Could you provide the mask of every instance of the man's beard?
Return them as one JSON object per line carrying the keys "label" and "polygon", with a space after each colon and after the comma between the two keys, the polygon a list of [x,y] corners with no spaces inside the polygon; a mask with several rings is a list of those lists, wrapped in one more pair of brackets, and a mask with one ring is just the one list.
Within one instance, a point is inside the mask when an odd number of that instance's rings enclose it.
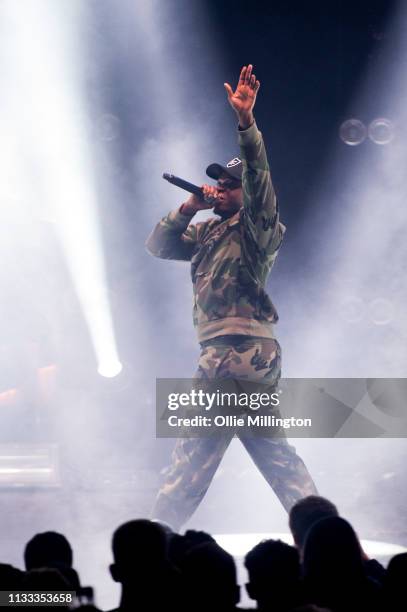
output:
{"label": "man's beard", "polygon": [[221,217],[222,220],[225,220],[235,215],[238,211],[236,210],[219,210],[215,204],[215,206],[213,210],[214,214],[215,214]]}

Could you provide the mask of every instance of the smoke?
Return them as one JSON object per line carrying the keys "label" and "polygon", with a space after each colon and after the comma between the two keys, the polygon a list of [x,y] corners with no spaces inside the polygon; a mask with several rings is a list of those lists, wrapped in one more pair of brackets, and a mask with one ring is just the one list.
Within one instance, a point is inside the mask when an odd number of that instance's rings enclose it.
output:
{"label": "smoke", "polygon": [[[86,581],[100,585],[99,605],[112,608],[118,603],[107,572],[110,534],[121,521],[147,514],[158,485],[158,473],[174,441],[154,440],[154,378],[193,376],[199,350],[191,321],[192,293],[188,263],[155,260],[144,250],[144,242],[158,220],[185,200],[186,194],[161,179],[162,172],[172,172],[198,184],[206,183],[205,168],[212,161],[226,161],[237,154],[236,122],[222,84],[235,78],[223,59],[221,39],[214,22],[199,3],[178,2],[176,15],[171,2],[118,2],[67,3],[57,11],[54,3],[40,2],[44,25],[49,17],[52,76],[59,61],[70,59],[56,81],[39,69],[28,78],[33,91],[40,85],[57,101],[64,91],[79,94],[72,101],[72,134],[79,134],[80,156],[68,162],[60,136],[68,126],[54,121],[62,106],[54,103],[48,114],[36,106],[41,123],[32,123],[29,92],[16,69],[18,53],[30,58],[30,49],[17,49],[7,19],[2,27],[2,89],[6,93],[1,117],[3,181],[0,186],[2,280],[0,391],[18,387],[22,400],[1,413],[3,441],[18,441],[24,427],[24,440],[59,441],[62,488],[44,496],[27,494],[19,505],[11,496],[3,512],[7,531],[17,534],[3,554],[18,563],[15,550],[36,531],[54,528],[67,533],[78,552],[78,567]],[[294,237],[289,231],[278,259],[287,261],[291,274],[282,276],[278,262],[268,286],[282,318],[275,331],[283,348],[283,375],[292,377],[405,376],[406,352],[405,276],[407,215],[405,206],[407,149],[403,135],[407,119],[405,24],[401,18],[393,31],[400,43],[389,62],[383,55],[373,83],[367,83],[354,105],[360,117],[369,117],[372,100],[382,99],[383,115],[392,119],[397,137],[383,148],[367,140],[354,150],[340,143],[321,171],[321,184],[314,192],[314,208]],[[385,522],[382,493],[397,506],[402,496],[397,489],[405,454],[405,441],[369,440],[302,440],[295,444],[320,488],[359,528],[378,532]],[[55,169],[60,161],[74,170],[74,180],[87,178],[94,207],[90,216],[97,224],[89,242],[99,248],[105,267],[103,295],[111,310],[113,332],[125,371],[114,381],[99,378],[89,324],[93,309],[86,315],[55,222],[58,218],[49,194],[61,191],[68,212],[65,229],[78,205],[69,180],[60,183]],[[214,531],[286,531],[286,514],[237,441],[232,443],[205,499],[190,525]],[[39,388],[38,369],[56,363],[54,386],[45,398]],[[21,527],[14,517],[35,499],[40,510]],[[88,266],[87,250],[74,268],[77,273]],[[49,142],[56,144],[44,169],[44,151]],[[366,499],[377,509],[366,518]],[[307,252],[307,266],[302,266],[300,251]],[[76,245],[84,234],[72,232]]]}

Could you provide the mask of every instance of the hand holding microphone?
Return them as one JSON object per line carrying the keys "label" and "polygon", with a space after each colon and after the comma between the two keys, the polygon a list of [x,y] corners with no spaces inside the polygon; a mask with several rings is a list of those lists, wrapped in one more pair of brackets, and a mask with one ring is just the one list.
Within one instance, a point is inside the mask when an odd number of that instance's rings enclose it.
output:
{"label": "hand holding microphone", "polygon": [[218,189],[216,187],[205,184],[199,187],[180,178],[170,174],[164,173],[162,177],[175,185],[193,194],[185,201],[181,208],[182,214],[190,215],[192,216],[201,210],[213,208],[219,195]]}
{"label": "hand holding microphone", "polygon": [[215,187],[204,184],[201,188],[203,195],[203,197],[192,194],[184,203],[181,208],[181,212],[184,214],[191,215],[191,216],[195,214],[201,210],[209,209],[213,208],[216,203],[218,195],[218,191]]}

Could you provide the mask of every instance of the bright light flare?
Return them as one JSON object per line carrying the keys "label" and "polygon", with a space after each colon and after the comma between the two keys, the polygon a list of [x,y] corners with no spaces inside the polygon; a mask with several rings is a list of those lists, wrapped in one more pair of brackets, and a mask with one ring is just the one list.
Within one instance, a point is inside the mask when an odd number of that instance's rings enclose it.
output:
{"label": "bright light flare", "polygon": [[6,0],[1,6],[9,69],[6,78],[11,119],[24,135],[24,159],[29,158],[35,170],[37,193],[32,195],[33,204],[46,209],[55,221],[56,229],[65,254],[67,263],[89,330],[98,363],[119,363],[106,283],[97,206],[97,184],[94,165],[95,153],[91,144],[90,131],[81,84],[81,36],[80,25],[83,19],[81,2],[56,3],[51,0],[36,2],[29,0],[23,4]]}
{"label": "bright light flare", "polygon": [[119,361],[114,360],[110,361],[105,361],[99,365],[98,369],[98,373],[102,376],[108,378],[113,378],[119,375],[123,368],[122,364]]}

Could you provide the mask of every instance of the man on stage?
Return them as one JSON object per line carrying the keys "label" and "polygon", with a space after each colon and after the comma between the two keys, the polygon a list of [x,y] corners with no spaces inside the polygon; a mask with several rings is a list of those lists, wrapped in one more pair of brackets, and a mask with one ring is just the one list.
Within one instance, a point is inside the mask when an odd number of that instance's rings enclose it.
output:
{"label": "man on stage", "polygon": [[[281,349],[273,334],[278,315],[265,289],[266,281],[275,260],[286,228],[280,222],[277,202],[271,179],[264,143],[253,116],[253,110],[260,84],[253,73],[252,65],[242,67],[238,84],[235,91],[225,82],[228,99],[238,118],[238,136],[240,155],[223,166],[215,163],[207,167],[206,174],[217,181],[217,186],[202,185],[204,200],[193,194],[177,210],[171,212],[158,223],[146,243],[148,251],[156,257],[190,261],[194,295],[193,318],[202,350],[196,375],[198,379],[240,378],[276,386],[281,373]],[[197,438],[181,438],[177,440],[165,481],[158,494],[153,510],[153,517],[167,522],[177,529],[188,520],[203,498],[233,435]],[[284,438],[240,437],[241,441],[287,511],[300,498],[317,493],[314,483],[303,462]],[[189,223],[199,210],[211,208],[218,217],[198,224]]]}

